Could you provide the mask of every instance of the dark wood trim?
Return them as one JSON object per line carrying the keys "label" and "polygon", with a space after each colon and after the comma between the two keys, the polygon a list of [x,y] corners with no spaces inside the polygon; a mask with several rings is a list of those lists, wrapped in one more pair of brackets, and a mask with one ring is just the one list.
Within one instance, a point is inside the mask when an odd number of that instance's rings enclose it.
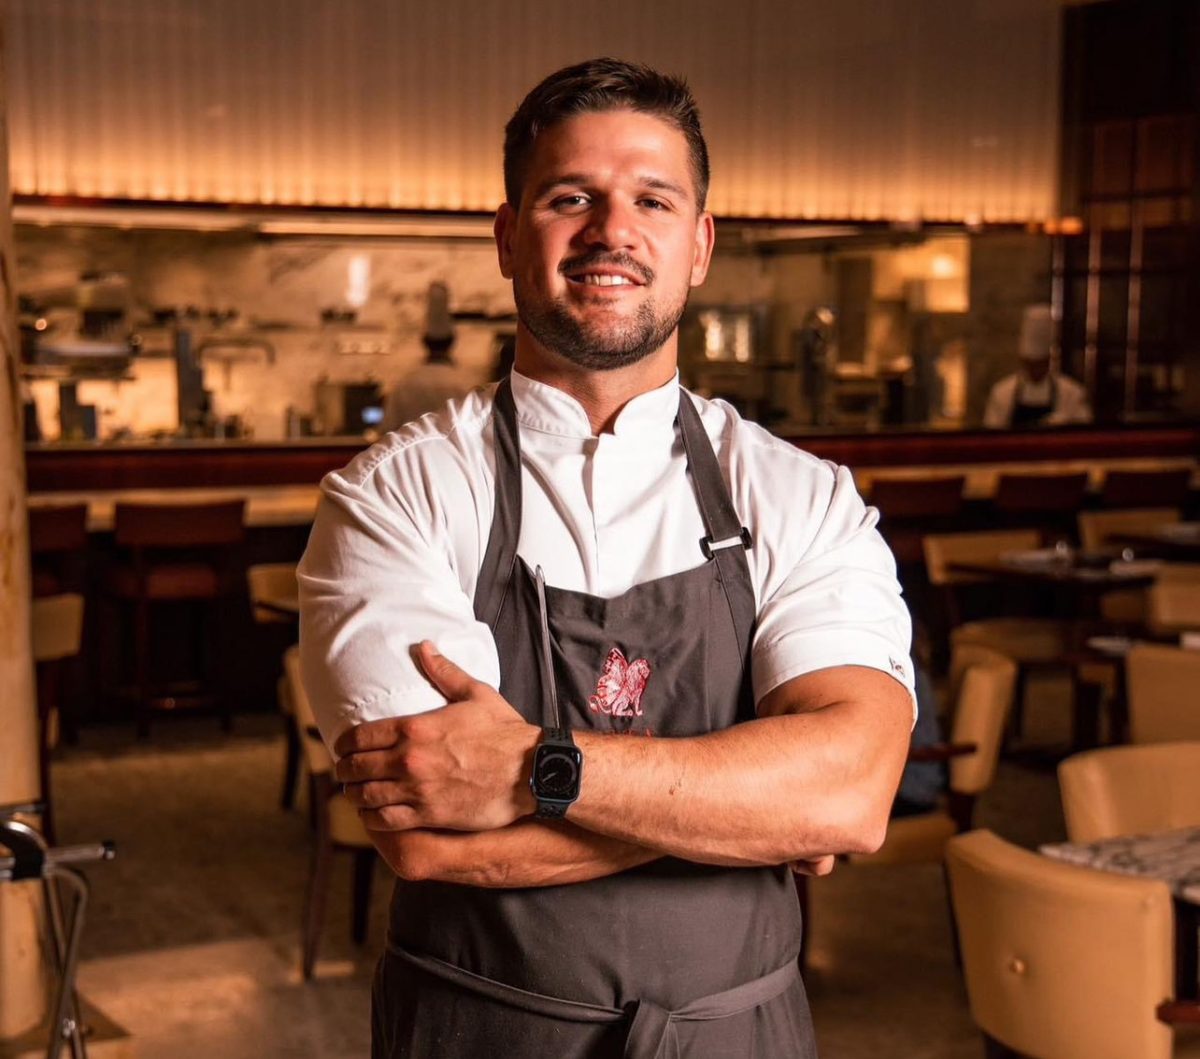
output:
{"label": "dark wood trim", "polygon": [[345,466],[367,444],[366,440],[294,445],[288,443],[243,445],[75,446],[59,448],[49,445],[26,449],[27,488],[29,492],[74,491],[105,489],[290,485],[316,485],[325,473]]}
{"label": "dark wood trim", "polygon": [[788,437],[788,441],[818,457],[855,468],[892,466],[1018,462],[1044,462],[1091,458],[1200,457],[1200,425],[1182,424],[1123,428],[1084,427],[1047,431],[998,432],[980,431],[889,433],[848,435],[811,434]]}
{"label": "dark wood trim", "polygon": [[[326,472],[345,466],[368,442],[354,438],[323,441],[245,443],[191,442],[156,445],[33,445],[26,449],[27,487],[30,492],[75,491],[103,489],[250,486],[316,484]],[[921,431],[871,434],[814,434],[789,437],[788,441],[818,457],[855,468],[1013,462],[1033,463],[1096,458],[1200,457],[1200,428],[1200,424],[1113,428],[1086,427],[1040,432],[935,432]]]}

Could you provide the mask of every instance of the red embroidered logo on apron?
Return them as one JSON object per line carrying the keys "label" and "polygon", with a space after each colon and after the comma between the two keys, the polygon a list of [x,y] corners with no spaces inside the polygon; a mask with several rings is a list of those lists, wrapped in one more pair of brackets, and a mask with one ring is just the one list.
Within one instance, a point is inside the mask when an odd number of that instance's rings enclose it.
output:
{"label": "red embroidered logo on apron", "polygon": [[640,702],[651,672],[650,665],[646,659],[637,659],[630,664],[619,648],[614,647],[610,651],[604,664],[603,671],[597,683],[596,693],[588,699],[590,710],[617,717],[642,716]]}

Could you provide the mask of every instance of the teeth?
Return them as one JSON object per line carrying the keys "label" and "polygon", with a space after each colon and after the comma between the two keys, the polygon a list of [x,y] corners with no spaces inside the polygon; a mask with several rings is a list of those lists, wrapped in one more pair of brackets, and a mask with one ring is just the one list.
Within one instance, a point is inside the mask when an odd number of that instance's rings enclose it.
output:
{"label": "teeth", "polygon": [[631,280],[623,276],[607,274],[586,274],[581,277],[581,281],[586,284],[602,286],[633,285]]}

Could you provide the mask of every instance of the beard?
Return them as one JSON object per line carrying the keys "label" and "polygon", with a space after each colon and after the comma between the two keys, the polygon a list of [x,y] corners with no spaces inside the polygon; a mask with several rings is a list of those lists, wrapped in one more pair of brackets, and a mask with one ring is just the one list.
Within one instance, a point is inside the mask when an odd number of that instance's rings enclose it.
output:
{"label": "beard", "polygon": [[659,309],[651,302],[643,302],[632,316],[613,322],[586,323],[573,316],[565,304],[552,300],[539,300],[526,292],[520,282],[514,282],[514,296],[519,320],[543,347],[582,368],[595,371],[615,370],[635,364],[660,349],[676,329],[686,308],[688,290],[670,304]]}

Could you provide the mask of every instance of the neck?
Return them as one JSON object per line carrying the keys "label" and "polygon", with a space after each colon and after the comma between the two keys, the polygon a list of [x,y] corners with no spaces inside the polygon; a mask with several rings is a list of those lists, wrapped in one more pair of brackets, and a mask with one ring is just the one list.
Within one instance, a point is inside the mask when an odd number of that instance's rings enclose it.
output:
{"label": "neck", "polygon": [[542,346],[519,324],[514,363],[515,369],[526,377],[561,390],[571,396],[584,408],[594,435],[612,431],[614,422],[622,409],[633,398],[667,384],[674,376],[677,364],[677,345],[675,334],[659,349],[632,365],[607,371],[598,371],[581,367]]}

